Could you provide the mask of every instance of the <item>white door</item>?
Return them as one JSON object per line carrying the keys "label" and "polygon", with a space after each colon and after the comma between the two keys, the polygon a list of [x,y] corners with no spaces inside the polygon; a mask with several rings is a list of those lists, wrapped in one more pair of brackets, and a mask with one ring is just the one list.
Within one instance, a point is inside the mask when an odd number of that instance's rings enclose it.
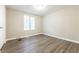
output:
{"label": "white door", "polygon": [[3,45],[5,40],[5,6],[2,6],[1,4],[0,9],[0,50]]}

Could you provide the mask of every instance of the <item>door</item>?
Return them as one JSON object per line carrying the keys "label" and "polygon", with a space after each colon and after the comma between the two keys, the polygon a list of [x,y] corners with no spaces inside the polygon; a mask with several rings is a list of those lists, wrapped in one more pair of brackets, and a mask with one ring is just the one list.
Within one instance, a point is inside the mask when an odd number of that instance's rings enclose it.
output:
{"label": "door", "polygon": [[0,5],[0,50],[3,45],[5,41],[5,6]]}

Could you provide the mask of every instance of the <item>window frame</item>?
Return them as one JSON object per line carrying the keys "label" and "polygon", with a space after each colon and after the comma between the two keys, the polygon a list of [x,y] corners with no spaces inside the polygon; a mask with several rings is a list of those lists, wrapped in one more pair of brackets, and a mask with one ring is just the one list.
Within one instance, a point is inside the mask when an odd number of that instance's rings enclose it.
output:
{"label": "window frame", "polygon": [[[24,17],[24,26],[24,30],[35,30],[36,28],[36,23],[35,19],[36,19],[35,16],[31,15],[26,15],[25,13]],[[32,29],[32,26],[31,19],[32,21],[31,17],[33,17],[34,18],[33,22],[34,20],[33,25],[34,27]],[[25,21],[27,21],[26,17],[28,16],[28,22],[29,22],[28,26],[26,26],[27,24],[25,24],[26,23],[28,23]],[[29,27],[29,28],[28,29],[28,27]]]}

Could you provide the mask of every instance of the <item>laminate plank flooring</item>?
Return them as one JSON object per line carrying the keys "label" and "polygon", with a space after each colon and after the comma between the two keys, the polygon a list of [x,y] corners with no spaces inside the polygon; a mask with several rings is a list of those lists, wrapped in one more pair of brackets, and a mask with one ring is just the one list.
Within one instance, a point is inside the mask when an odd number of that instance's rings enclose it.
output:
{"label": "laminate plank flooring", "polygon": [[63,40],[53,37],[47,36],[48,35],[39,34],[41,35],[37,35],[26,38],[22,38],[21,42],[20,40],[19,42],[18,39],[14,40],[10,40],[6,42],[6,45],[5,43],[1,51],[3,53],[78,53],[79,51],[79,44],[67,41]]}

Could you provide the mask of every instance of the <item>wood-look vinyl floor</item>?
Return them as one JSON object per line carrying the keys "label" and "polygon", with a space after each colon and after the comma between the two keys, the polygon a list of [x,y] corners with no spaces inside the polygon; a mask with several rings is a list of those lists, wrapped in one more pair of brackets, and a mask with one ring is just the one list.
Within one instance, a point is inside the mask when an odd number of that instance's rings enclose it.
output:
{"label": "wood-look vinyl floor", "polygon": [[5,42],[7,43],[3,46],[2,50],[2,53],[78,53],[79,51],[79,44],[78,44],[71,42],[70,42],[63,40],[57,38],[51,37],[41,34],[42,35],[38,35],[26,38],[22,38],[22,40],[20,41],[16,40],[12,40]]}

